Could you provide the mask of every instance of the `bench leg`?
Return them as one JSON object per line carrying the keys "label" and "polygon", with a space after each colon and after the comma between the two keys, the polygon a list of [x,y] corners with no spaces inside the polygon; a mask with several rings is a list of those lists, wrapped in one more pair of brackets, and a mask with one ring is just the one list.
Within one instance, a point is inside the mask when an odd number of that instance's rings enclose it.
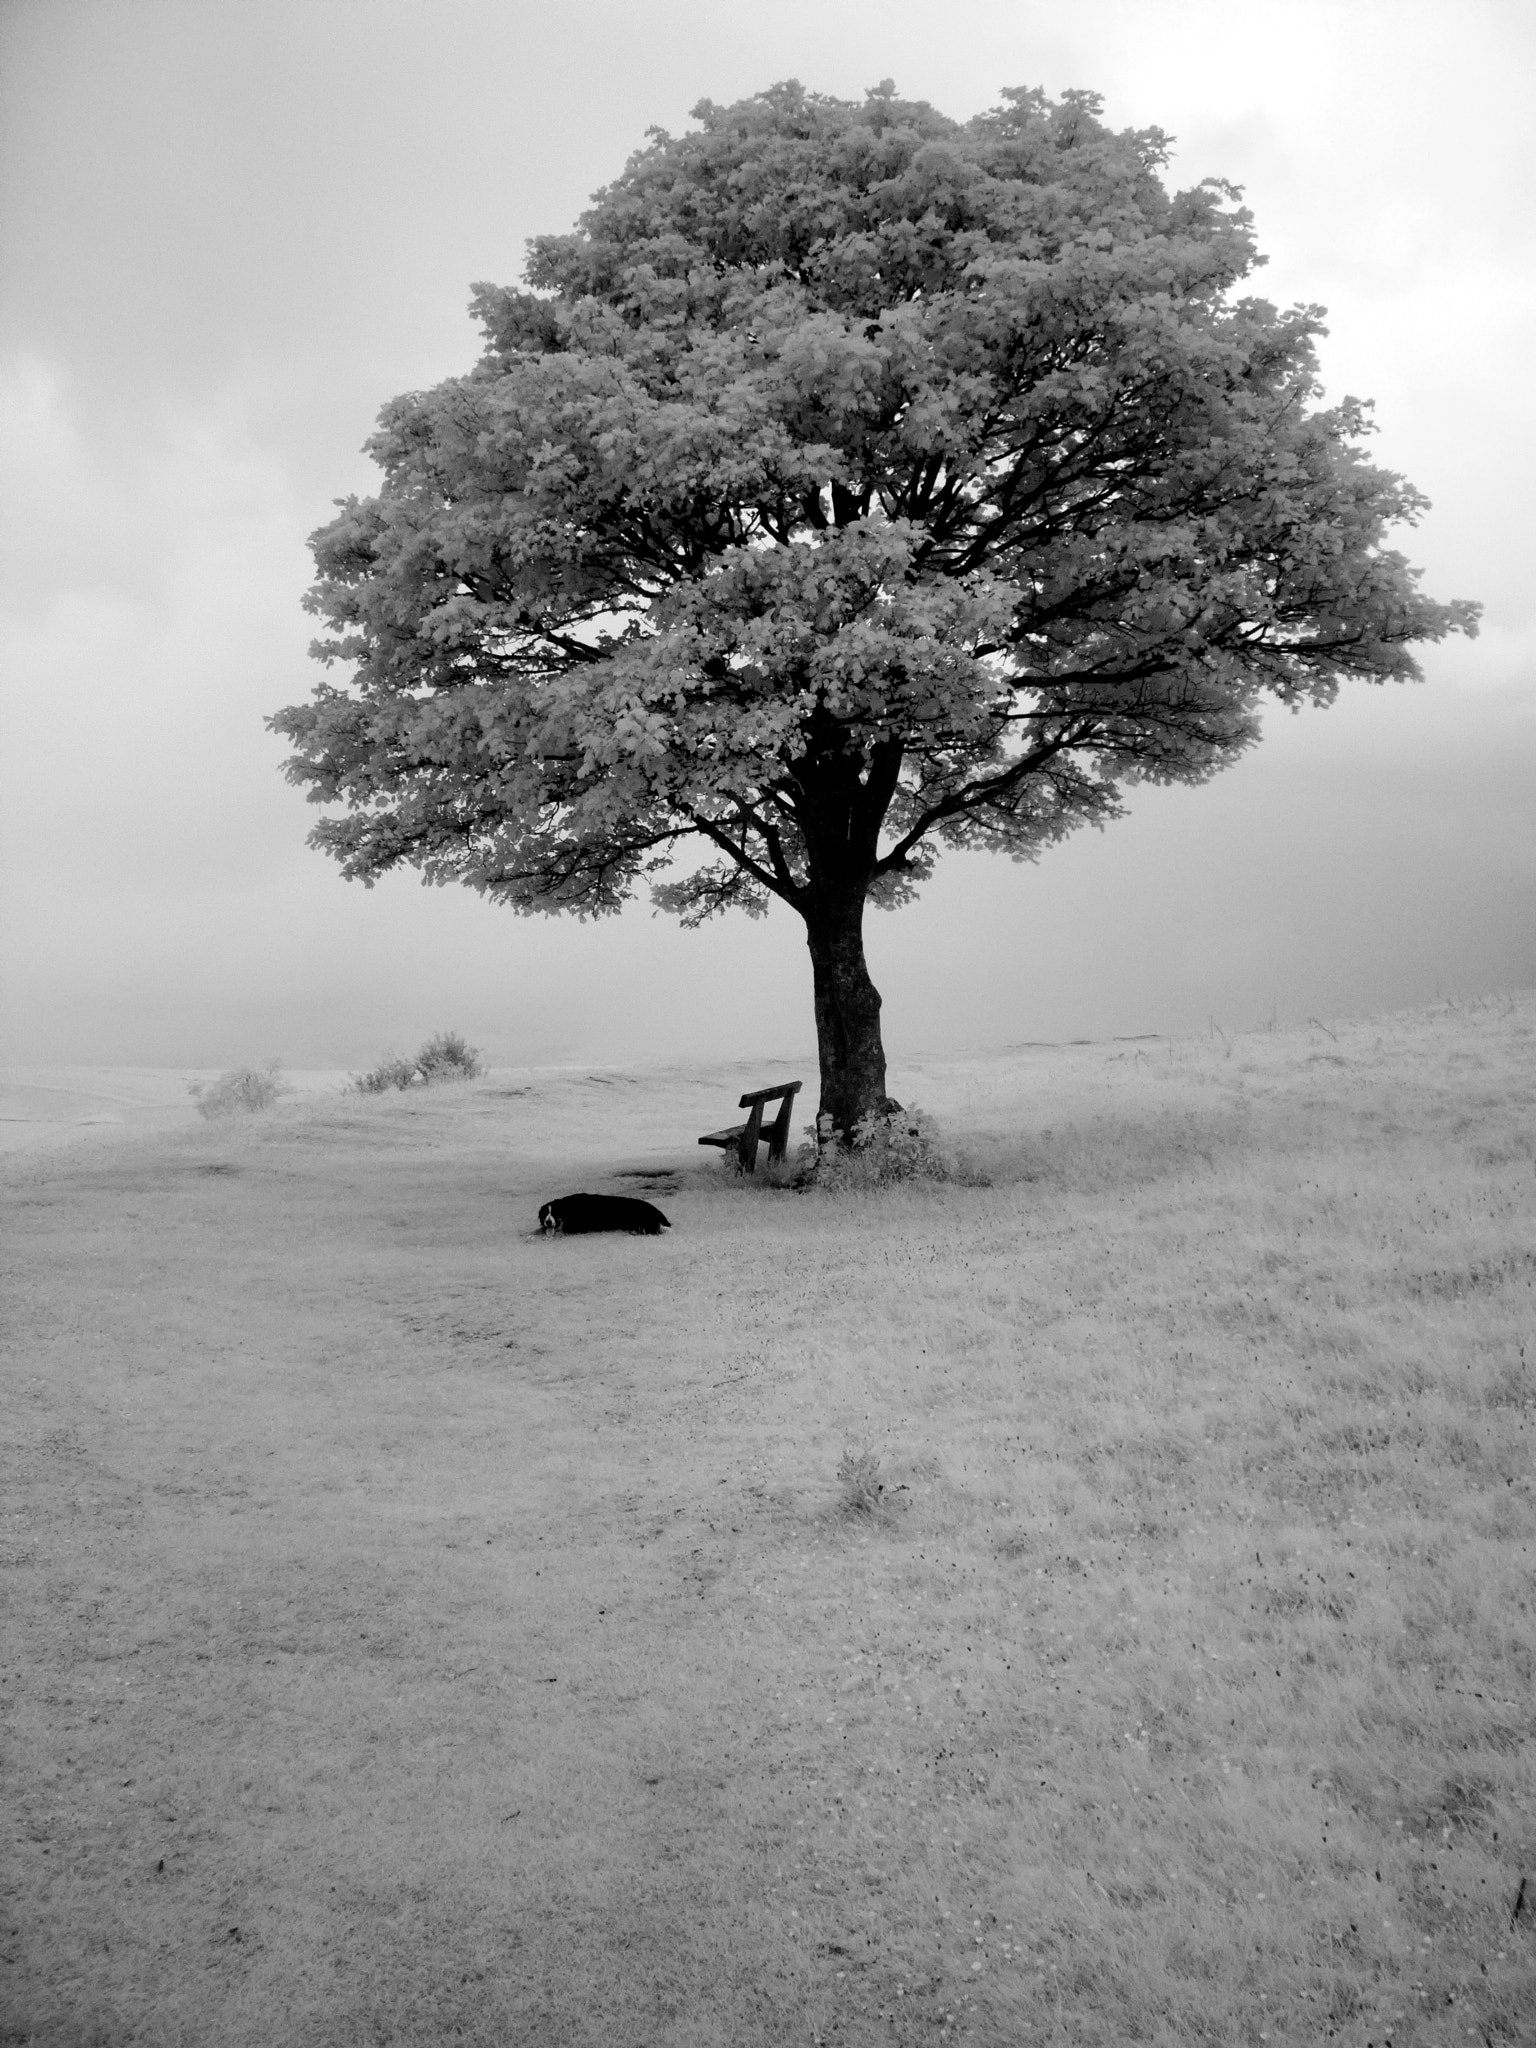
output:
{"label": "bench leg", "polygon": [[790,1132],[791,1114],[796,1097],[792,1094],[784,1097],[770,1132],[770,1163],[780,1163],[785,1158]]}
{"label": "bench leg", "polygon": [[751,1106],[748,1122],[743,1131],[738,1146],[738,1158],[742,1170],[748,1173],[755,1172],[758,1145],[761,1133],[763,1107],[761,1103],[756,1103]]}

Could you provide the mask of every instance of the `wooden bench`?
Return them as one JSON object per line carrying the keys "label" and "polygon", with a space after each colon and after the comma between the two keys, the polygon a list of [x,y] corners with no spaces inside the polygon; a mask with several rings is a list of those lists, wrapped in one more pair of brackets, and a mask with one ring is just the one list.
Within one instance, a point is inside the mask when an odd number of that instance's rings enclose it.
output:
{"label": "wooden bench", "polygon": [[[770,1144],[770,1163],[782,1160],[787,1150],[794,1099],[803,1085],[799,1080],[745,1094],[740,1098],[739,1107],[751,1109],[747,1123],[701,1136],[698,1143],[726,1150],[735,1147],[742,1171],[750,1173],[755,1171],[759,1143],[765,1140]],[[782,1097],[782,1105],[770,1128],[763,1129],[764,1104]]]}

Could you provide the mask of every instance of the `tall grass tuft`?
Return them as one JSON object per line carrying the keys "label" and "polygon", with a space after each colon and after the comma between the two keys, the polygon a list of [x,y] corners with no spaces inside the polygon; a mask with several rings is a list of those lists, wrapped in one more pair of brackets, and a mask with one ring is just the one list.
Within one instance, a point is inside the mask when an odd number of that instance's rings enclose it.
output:
{"label": "tall grass tuft", "polygon": [[837,1469],[837,1477],[843,1489],[841,1507],[845,1514],[871,1518],[882,1513],[886,1506],[886,1490],[880,1472],[878,1456],[872,1449],[849,1446],[845,1449]]}

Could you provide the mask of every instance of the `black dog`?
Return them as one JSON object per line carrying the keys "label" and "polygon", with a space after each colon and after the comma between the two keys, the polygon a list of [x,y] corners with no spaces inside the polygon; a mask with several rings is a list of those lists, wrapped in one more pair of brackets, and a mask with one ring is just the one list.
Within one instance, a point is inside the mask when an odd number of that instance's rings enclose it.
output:
{"label": "black dog", "polygon": [[671,1224],[660,1210],[648,1202],[631,1197],[577,1193],[545,1203],[539,1211],[540,1228],[544,1233],[569,1235],[609,1231],[657,1235]]}

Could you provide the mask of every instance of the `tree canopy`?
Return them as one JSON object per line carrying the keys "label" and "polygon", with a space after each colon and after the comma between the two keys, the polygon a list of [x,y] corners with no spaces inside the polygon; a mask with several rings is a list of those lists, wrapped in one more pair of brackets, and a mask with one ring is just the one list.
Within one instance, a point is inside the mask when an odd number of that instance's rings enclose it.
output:
{"label": "tree canopy", "polygon": [[900,903],[947,848],[986,847],[1027,859],[1078,825],[1115,817],[1130,782],[1204,780],[1255,740],[1263,701],[1329,703],[1344,678],[1414,679],[1412,644],[1475,627],[1475,606],[1431,602],[1386,533],[1423,509],[1413,486],[1365,459],[1366,406],[1318,403],[1319,307],[1279,309],[1235,290],[1260,260],[1237,190],[1216,180],[1170,195],[1161,132],[1108,130],[1093,94],[1008,90],[999,107],[962,125],[881,85],[860,104],[816,96],[791,81],[727,108],[701,102],[684,136],[656,132],[569,233],[532,241],[523,289],[475,287],[485,351],[468,374],[387,404],[369,446],[384,482],[313,536],[320,659],[352,670],[271,722],[296,745],[287,773],[329,805],[311,840],[364,881],[405,863],[528,911],[615,912],[640,883],[686,922],[780,898],[805,918],[815,984],[824,1109],[843,1130],[884,1100],[884,1058],[860,934],[864,903]]}

